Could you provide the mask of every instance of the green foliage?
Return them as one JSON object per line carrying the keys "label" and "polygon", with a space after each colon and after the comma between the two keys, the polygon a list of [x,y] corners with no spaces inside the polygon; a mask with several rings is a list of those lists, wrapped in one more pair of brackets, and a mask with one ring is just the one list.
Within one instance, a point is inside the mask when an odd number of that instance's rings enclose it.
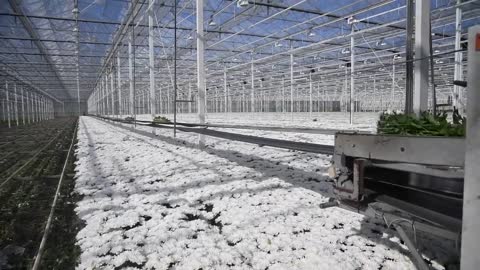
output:
{"label": "green foliage", "polygon": [[161,116],[156,116],[153,120],[154,123],[159,124],[167,124],[172,123],[168,118]]}
{"label": "green foliage", "polygon": [[380,116],[377,127],[378,134],[414,135],[423,136],[438,136],[461,137],[465,136],[466,126],[466,118],[460,115],[457,109],[455,109],[452,116],[452,122],[447,121],[448,116],[446,112],[438,113],[436,116],[429,112],[424,112],[419,116],[394,113],[390,114],[384,113]]}

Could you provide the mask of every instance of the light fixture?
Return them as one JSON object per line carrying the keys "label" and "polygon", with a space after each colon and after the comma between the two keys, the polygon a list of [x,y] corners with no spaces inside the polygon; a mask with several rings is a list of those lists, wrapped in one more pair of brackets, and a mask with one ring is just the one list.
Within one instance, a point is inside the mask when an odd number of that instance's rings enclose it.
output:
{"label": "light fixture", "polygon": [[283,45],[283,44],[277,41],[276,43],[275,41],[275,47],[282,47]]}
{"label": "light fixture", "polygon": [[346,48],[343,48],[341,52],[343,54],[349,54],[350,53],[350,49]]}
{"label": "light fixture", "polygon": [[190,34],[187,39],[189,40],[193,40],[193,38]]}
{"label": "light fixture", "polygon": [[212,15],[209,20],[208,25],[211,26],[216,26],[217,24],[213,18],[213,15]]}
{"label": "light fixture", "polygon": [[237,2],[237,6],[240,7],[242,7],[243,8],[248,6],[249,4],[248,0],[238,0]]}
{"label": "light fixture", "polygon": [[397,54],[395,55],[394,55],[393,59],[396,60],[396,59],[400,59],[401,57]]}
{"label": "light fixture", "polygon": [[436,49],[435,48],[434,53],[440,53],[440,50],[438,49]]}
{"label": "light fixture", "polygon": [[314,37],[316,35],[315,32],[314,33],[312,29],[309,29],[307,33],[307,36],[310,37]]}
{"label": "light fixture", "polygon": [[376,46],[384,46],[388,44],[384,41],[384,38],[381,38],[378,42],[377,40]]}
{"label": "light fixture", "polygon": [[439,59],[438,58],[435,62],[438,64],[442,64],[445,62],[443,60]]}

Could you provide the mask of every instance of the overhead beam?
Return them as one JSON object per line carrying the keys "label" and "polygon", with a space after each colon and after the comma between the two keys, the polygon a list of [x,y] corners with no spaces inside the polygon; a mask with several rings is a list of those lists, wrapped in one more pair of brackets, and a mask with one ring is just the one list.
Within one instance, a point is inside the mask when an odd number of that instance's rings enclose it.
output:
{"label": "overhead beam", "polygon": [[[43,55],[43,57],[50,65],[50,67],[54,72],[57,77],[57,79],[62,85],[63,83],[57,71],[55,66],[52,61],[46,49],[40,41],[38,41],[40,38],[38,34],[33,28],[32,24],[28,18],[24,13],[22,9],[17,2],[19,0],[8,0],[12,9],[15,13],[20,15],[19,17],[23,25],[27,31],[30,36],[34,39],[33,41]],[[70,95],[67,90],[66,92],[70,97]]]}

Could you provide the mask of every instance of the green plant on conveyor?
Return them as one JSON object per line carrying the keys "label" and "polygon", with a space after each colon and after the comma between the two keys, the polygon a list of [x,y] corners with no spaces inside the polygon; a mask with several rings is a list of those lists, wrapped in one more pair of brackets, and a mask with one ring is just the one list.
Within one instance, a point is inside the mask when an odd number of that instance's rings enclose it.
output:
{"label": "green plant on conveyor", "polygon": [[155,118],[154,116],[153,122],[157,124],[167,124],[172,123],[168,118],[161,116],[156,116]]}
{"label": "green plant on conveyor", "polygon": [[377,127],[377,134],[384,134],[408,135],[425,136],[437,136],[460,137],[465,136],[466,126],[466,118],[460,115],[457,109],[454,109],[451,123],[448,119],[448,116],[446,112],[439,113],[434,115],[430,112],[422,112],[420,116],[397,113],[383,113],[380,117]]}

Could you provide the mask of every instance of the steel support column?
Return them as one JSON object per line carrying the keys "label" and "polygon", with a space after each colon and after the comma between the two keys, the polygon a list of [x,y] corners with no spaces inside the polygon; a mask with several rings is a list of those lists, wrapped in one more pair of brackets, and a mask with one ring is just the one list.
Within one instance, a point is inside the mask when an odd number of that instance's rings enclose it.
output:
{"label": "steel support column", "polygon": [[415,18],[415,51],[414,74],[414,82],[413,105],[413,112],[418,115],[423,111],[428,110],[428,98],[429,76],[429,53],[430,23],[430,0],[418,0],[415,4],[416,15]]}
{"label": "steel support column", "polygon": [[133,64],[134,66],[133,59],[133,48],[132,43],[134,39],[134,35],[132,30],[128,43],[128,52],[129,72],[129,114],[133,117],[135,113],[134,112],[134,83]]}
{"label": "steel support column", "polygon": [[313,90],[312,79],[312,72],[310,72],[309,75],[309,112],[310,118],[312,117],[313,107],[313,103],[312,94]]}
{"label": "steel support column", "polygon": [[467,123],[465,167],[465,175],[463,201],[462,245],[461,250],[461,270],[477,270],[480,264],[480,256],[478,256],[478,246],[480,242],[480,168],[477,163],[480,159],[480,90],[480,81],[477,76],[480,72],[480,40],[480,25],[469,28],[468,35],[468,74],[467,83],[469,90],[467,100]]}
{"label": "steel support column", "polygon": [[117,53],[117,68],[116,66],[117,74],[117,88],[119,104],[118,113],[120,117],[123,115],[123,106],[122,102],[121,79],[121,65],[120,58]]}
{"label": "steel support column", "polygon": [[[198,99],[198,115],[200,124],[205,124],[205,112],[206,114],[205,105],[205,98],[206,94],[205,77],[204,54],[204,42],[205,44],[203,24],[204,26],[203,6],[204,0],[196,0],[196,14],[197,42],[197,77]],[[205,136],[201,133],[199,136],[199,146],[204,148],[205,142]]]}
{"label": "steel support column", "polygon": [[351,29],[351,35],[350,50],[351,54],[350,65],[350,80],[351,84],[350,85],[350,124],[353,124],[353,115],[355,107],[354,98],[355,84],[354,75],[355,77],[354,71],[355,73],[355,61],[354,42],[355,42],[354,37],[354,25],[352,22]]}
{"label": "steel support column", "polygon": [[290,103],[291,115],[291,116],[293,120],[294,104],[294,100],[293,96],[294,88],[294,80],[293,76],[294,66],[294,59],[293,54],[290,54],[290,97],[291,105]]}
{"label": "steel support column", "polygon": [[149,0],[148,19],[148,33],[149,55],[149,68],[150,90],[150,113],[153,119],[155,116],[156,110],[155,89],[155,85],[154,54],[154,35],[153,6],[156,0]]}
{"label": "steel support column", "polygon": [[15,112],[14,112],[15,114],[16,126],[19,126],[19,121],[18,106],[17,89],[17,84],[15,81],[14,86],[14,106]]}
{"label": "steel support column", "polygon": [[31,96],[30,92],[27,91],[26,94],[27,116],[27,121],[29,125],[31,122],[31,116],[32,112],[31,107]]}
{"label": "steel support column", "polygon": [[405,92],[405,113],[409,114],[413,113],[413,88],[414,84],[413,71],[414,62],[413,64],[413,44],[414,22],[414,0],[407,0],[407,4],[406,39],[406,73],[405,78],[406,82],[405,87],[406,91]]}
{"label": "steel support column", "polygon": [[21,94],[22,110],[22,121],[24,126],[26,124],[25,117],[25,108],[24,101],[25,103],[24,93],[24,89],[22,85],[21,90]]}
{"label": "steel support column", "polygon": [[111,105],[112,117],[116,114],[115,111],[115,95],[114,78],[114,74],[113,67],[112,65],[111,70],[109,75],[110,79],[111,101]]}
{"label": "steel support column", "polygon": [[227,71],[225,66],[224,71],[224,102],[224,112],[227,113],[228,111],[228,97],[227,80]]}
{"label": "steel support column", "polygon": [[7,116],[8,126],[10,129],[11,125],[11,121],[10,123],[11,117],[10,105],[9,96],[8,85],[8,81],[6,81],[5,84],[6,101],[7,105]]}
{"label": "steel support column", "polygon": [[[456,53],[455,53],[454,76],[454,80],[463,81],[462,61],[463,55],[461,51],[461,46],[460,41],[461,43],[462,29],[462,10],[460,5],[462,1],[461,0],[457,0],[456,17],[455,26],[456,30],[455,35],[455,49]],[[460,86],[454,85],[453,107],[459,108],[459,99],[461,98],[461,94],[462,90]]]}
{"label": "steel support column", "polygon": [[391,107],[392,111],[394,109],[395,95],[395,79],[396,73],[395,60],[395,56],[394,54],[392,61],[392,77],[391,94],[391,100],[390,105],[391,103]]}
{"label": "steel support column", "polygon": [[255,80],[254,72],[254,68],[253,57],[252,55],[251,70],[251,112],[256,112],[255,103],[255,85],[254,78]]}

